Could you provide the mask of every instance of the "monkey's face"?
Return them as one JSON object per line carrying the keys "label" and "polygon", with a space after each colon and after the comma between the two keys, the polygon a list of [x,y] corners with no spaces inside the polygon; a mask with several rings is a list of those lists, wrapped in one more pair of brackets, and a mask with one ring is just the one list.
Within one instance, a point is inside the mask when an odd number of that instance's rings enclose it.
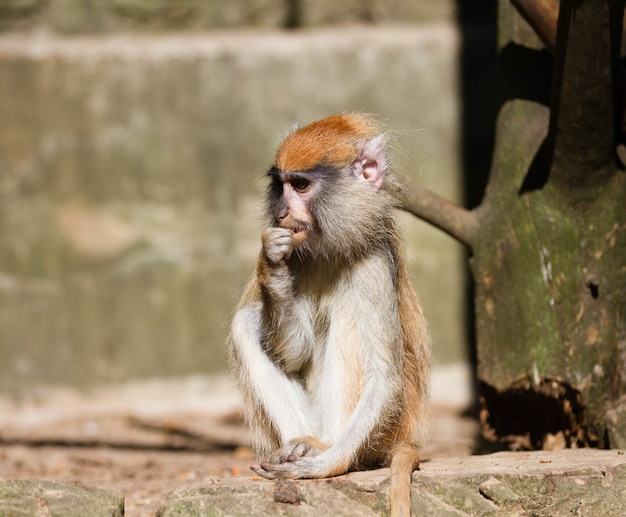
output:
{"label": "monkey's face", "polygon": [[311,209],[317,196],[319,196],[321,188],[321,178],[314,172],[282,172],[273,167],[269,173],[271,181],[268,191],[268,210],[274,226],[291,230],[293,234],[293,243],[296,248],[311,238],[317,233],[318,227]]}
{"label": "monkey's face", "polygon": [[268,190],[267,212],[272,226],[289,229],[293,235],[293,246],[297,257],[309,259],[352,259],[386,239],[387,229],[396,226],[388,224],[395,200],[385,186],[390,182],[385,180],[389,162],[386,145],[387,137],[370,117],[356,114],[347,114],[327,118],[297,130],[286,138],[277,151],[274,165],[268,172],[271,181]]}

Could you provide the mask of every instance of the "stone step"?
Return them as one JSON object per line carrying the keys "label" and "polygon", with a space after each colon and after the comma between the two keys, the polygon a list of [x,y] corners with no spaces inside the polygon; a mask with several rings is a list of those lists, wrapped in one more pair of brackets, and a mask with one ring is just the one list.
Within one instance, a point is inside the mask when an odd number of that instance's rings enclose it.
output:
{"label": "stone step", "polygon": [[[412,512],[414,516],[565,516],[626,516],[626,456],[622,451],[581,449],[559,451],[503,452],[485,455],[425,460],[413,477]],[[272,482],[254,477],[217,478],[200,486],[178,489],[171,492],[157,513],[158,517],[188,517],[210,515],[249,516],[261,515],[312,516],[356,516],[389,515],[389,469],[353,473],[331,479]],[[54,517],[115,517],[124,515],[124,498],[115,492],[68,482],[0,480],[0,517],[38,517],[43,515]]]}
{"label": "stone step", "polygon": [[[626,456],[622,451],[578,449],[547,452],[501,452],[488,455],[427,460],[413,476],[412,510],[413,516],[520,516],[543,515],[617,516],[626,515]],[[364,472],[357,472],[331,479],[295,481],[281,484],[280,491],[275,483],[255,478],[218,480],[200,487],[174,490],[159,511],[158,517],[172,517],[210,515],[251,516],[256,515],[317,516],[352,516],[389,515],[388,488],[388,468]],[[292,503],[276,502],[276,499]]]}

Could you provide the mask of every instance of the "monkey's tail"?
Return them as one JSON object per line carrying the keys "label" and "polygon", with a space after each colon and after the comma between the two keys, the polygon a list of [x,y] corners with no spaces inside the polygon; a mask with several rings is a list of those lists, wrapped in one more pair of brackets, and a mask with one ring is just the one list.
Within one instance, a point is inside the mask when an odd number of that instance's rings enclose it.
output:
{"label": "monkey's tail", "polygon": [[411,513],[411,495],[412,473],[419,465],[420,461],[419,452],[414,446],[404,443],[395,446],[391,453],[390,476],[390,495],[391,517],[410,517]]}

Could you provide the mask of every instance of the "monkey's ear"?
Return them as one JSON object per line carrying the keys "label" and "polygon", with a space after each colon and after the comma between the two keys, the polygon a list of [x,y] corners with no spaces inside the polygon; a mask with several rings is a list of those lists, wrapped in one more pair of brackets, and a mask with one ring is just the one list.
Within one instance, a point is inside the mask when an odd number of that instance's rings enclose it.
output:
{"label": "monkey's ear", "polygon": [[378,188],[382,185],[385,171],[388,165],[387,150],[386,146],[387,142],[386,134],[382,134],[364,142],[359,151],[359,155],[352,165],[352,170],[355,177],[359,180],[365,181]]}

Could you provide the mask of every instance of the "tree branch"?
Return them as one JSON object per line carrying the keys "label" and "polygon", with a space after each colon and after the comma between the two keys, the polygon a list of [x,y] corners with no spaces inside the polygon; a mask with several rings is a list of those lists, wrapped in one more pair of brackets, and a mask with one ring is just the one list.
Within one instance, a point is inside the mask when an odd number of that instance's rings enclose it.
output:
{"label": "tree branch", "polygon": [[510,0],[517,10],[533,29],[551,55],[554,55],[556,43],[558,12],[559,1],[551,0]]}
{"label": "tree branch", "polygon": [[413,182],[408,178],[404,177],[400,179],[401,187],[401,208],[408,212],[440,229],[471,249],[472,249],[479,224],[476,213],[465,209],[427,190]]}

